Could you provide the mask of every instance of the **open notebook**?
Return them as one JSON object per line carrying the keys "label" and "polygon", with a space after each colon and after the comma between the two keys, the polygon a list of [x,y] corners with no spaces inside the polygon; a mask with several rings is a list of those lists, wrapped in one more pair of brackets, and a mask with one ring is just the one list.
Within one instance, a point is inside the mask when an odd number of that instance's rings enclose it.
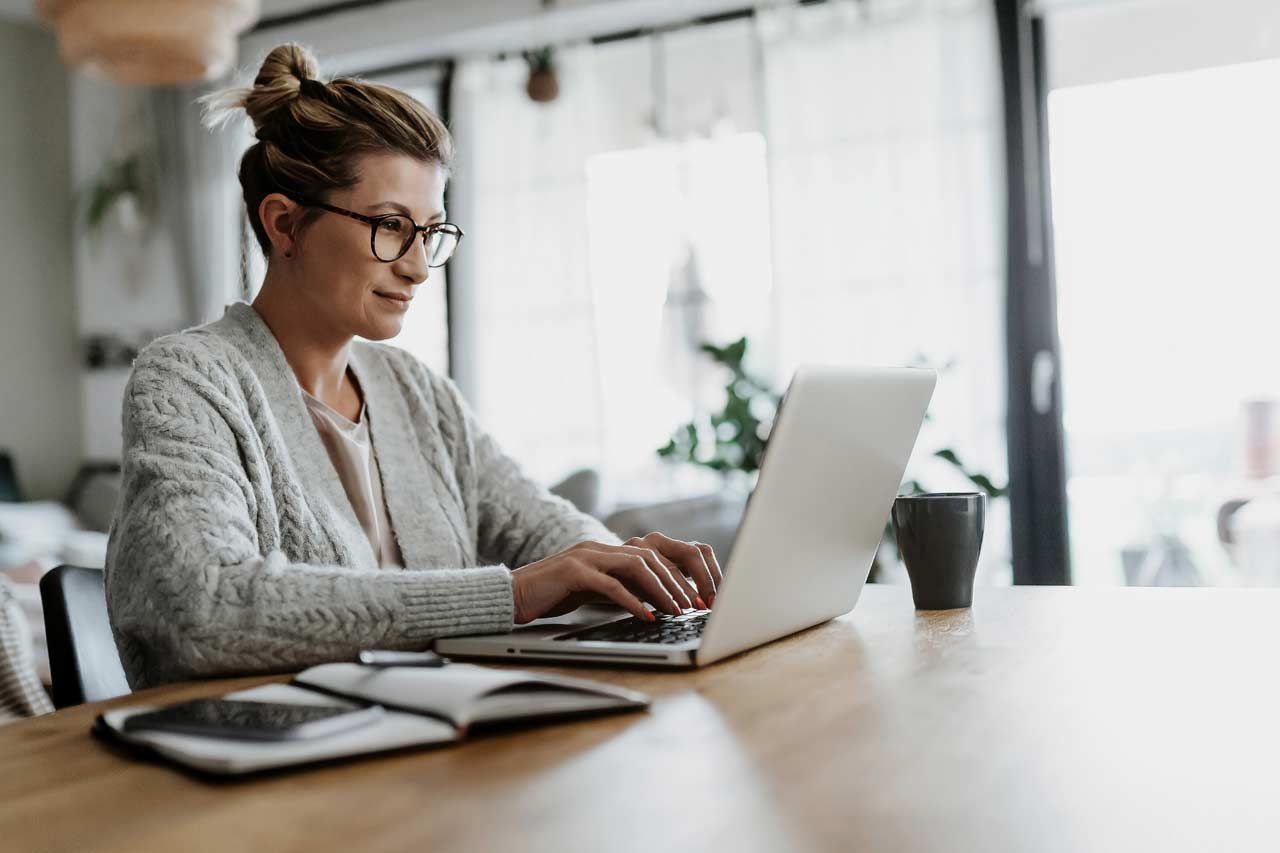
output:
{"label": "open notebook", "polygon": [[387,712],[375,723],[327,736],[308,740],[263,742],[159,732],[125,731],[122,725],[129,716],[151,710],[156,706],[129,707],[105,712],[96,719],[96,730],[112,738],[150,750],[174,762],[207,773],[234,775],[401,749],[453,743],[465,739],[471,728],[648,707],[648,695],[588,680],[461,664],[439,667],[368,667],[357,664],[335,663],[313,667],[297,675],[291,684],[270,684],[228,694],[225,698],[252,701],[351,706],[373,703],[382,705]]}

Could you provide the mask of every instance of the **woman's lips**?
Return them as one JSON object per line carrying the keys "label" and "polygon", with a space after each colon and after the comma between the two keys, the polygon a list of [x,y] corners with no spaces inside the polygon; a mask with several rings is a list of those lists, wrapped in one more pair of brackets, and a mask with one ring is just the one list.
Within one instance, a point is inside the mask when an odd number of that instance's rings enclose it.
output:
{"label": "woman's lips", "polygon": [[375,295],[399,307],[407,307],[412,298],[412,295],[389,292],[375,291]]}

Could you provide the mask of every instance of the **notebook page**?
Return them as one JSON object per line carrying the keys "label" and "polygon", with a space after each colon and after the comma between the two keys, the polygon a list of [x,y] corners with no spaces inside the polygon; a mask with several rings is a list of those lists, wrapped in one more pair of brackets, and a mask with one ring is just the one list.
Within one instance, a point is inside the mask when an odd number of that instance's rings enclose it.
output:
{"label": "notebook page", "polygon": [[[502,712],[515,717],[548,712],[648,704],[646,695],[586,680],[538,675],[524,671],[495,669],[469,664],[452,664],[442,667],[365,667],[357,664],[335,663],[310,668],[296,677],[295,683],[310,685],[389,706],[439,715],[463,729],[473,719],[497,720]],[[490,700],[483,698],[496,693],[504,694],[487,709]],[[531,689],[534,695],[524,696],[516,689],[523,685]],[[548,692],[557,692],[561,698],[542,702]],[[608,697],[602,706],[600,697]]]}

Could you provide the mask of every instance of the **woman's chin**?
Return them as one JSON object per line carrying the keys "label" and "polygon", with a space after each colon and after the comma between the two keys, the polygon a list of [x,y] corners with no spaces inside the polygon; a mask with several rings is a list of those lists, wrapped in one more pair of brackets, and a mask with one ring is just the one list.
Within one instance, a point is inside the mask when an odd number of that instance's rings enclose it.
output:
{"label": "woman's chin", "polygon": [[370,341],[383,341],[396,337],[403,329],[403,317],[395,318],[379,318],[367,324],[365,329],[360,332],[360,337]]}

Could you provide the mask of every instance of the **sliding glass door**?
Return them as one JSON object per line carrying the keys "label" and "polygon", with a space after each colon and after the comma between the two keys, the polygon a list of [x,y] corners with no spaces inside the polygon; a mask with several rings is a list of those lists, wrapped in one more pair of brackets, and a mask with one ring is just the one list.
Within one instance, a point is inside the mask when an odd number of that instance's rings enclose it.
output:
{"label": "sliding glass door", "polygon": [[[1132,59],[1107,56],[1107,44],[1125,44],[1124,34],[1155,43],[1163,27],[1177,27],[1178,4],[1103,19],[1051,18],[1048,26],[1062,26],[1050,67],[1057,69],[1047,100],[1066,456],[1069,529],[1075,583],[1145,585],[1255,585],[1280,583],[1280,450],[1275,439],[1280,419],[1280,285],[1276,235],[1280,229],[1280,109],[1280,60],[1258,55],[1259,39],[1227,39],[1216,48],[1211,26],[1185,55],[1148,68],[1122,65]],[[1220,33],[1255,31],[1261,23],[1237,2],[1221,8]]]}

